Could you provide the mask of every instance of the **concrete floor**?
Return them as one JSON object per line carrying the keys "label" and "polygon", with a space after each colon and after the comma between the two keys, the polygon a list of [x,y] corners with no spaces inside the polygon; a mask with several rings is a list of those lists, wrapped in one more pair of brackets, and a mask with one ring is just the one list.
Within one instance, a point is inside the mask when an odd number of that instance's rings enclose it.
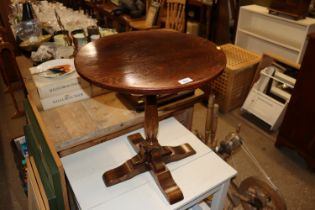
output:
{"label": "concrete floor", "polygon": [[[279,189],[285,200],[289,210],[311,210],[315,209],[315,173],[310,172],[302,159],[294,152],[284,148],[279,150],[274,147],[276,133],[268,133],[253,124],[240,115],[239,108],[227,114],[219,116],[218,128],[218,132],[217,136],[218,140],[222,139],[228,132],[232,131],[237,124],[242,123],[241,135],[244,139],[245,145],[249,148],[268,175],[272,181]],[[0,210],[14,210],[27,209],[27,198],[22,188],[9,143],[12,138],[23,135],[23,126],[26,122],[24,117],[12,120],[10,116],[15,112],[10,98],[8,94],[3,94],[3,84],[1,84],[0,91],[0,173]],[[249,176],[256,176],[266,181],[266,179],[246,154],[243,150],[238,150],[228,161],[238,172],[236,179],[237,183]],[[195,112],[193,122],[193,130],[196,130],[202,134],[205,121],[205,116],[206,108],[202,105],[198,103],[195,107]],[[21,105],[24,98],[22,92],[19,92],[17,97]]]}
{"label": "concrete floor", "polygon": [[[285,201],[289,210],[311,210],[315,209],[315,173],[310,171],[304,161],[293,151],[285,148],[277,149],[274,145],[277,133],[270,133],[258,127],[253,123],[247,120],[240,114],[240,110],[238,109],[224,115],[220,115],[219,118],[217,136],[220,141],[224,136],[231,131],[240,123],[241,125],[241,134],[244,143],[248,148],[268,175],[271,181],[277,186]],[[262,174],[250,158],[246,154],[242,149],[236,151],[228,161],[230,165],[238,171],[236,182],[239,183],[247,177],[251,176],[255,176],[265,181],[268,181]],[[194,129],[201,129],[204,127],[205,109],[202,105],[196,105],[195,114],[193,125]]]}
{"label": "concrete floor", "polygon": [[[1,82],[0,93],[0,190],[0,210],[23,210],[27,209],[27,198],[23,190],[17,169],[15,163],[13,155],[10,144],[11,139],[19,136],[23,135],[23,126],[25,125],[26,121],[24,117],[17,119],[11,119],[11,117],[15,111],[12,101],[8,94],[3,94],[4,86]],[[24,95],[22,91],[18,91],[17,94],[17,98],[21,108],[22,106],[22,102],[24,99]]]}

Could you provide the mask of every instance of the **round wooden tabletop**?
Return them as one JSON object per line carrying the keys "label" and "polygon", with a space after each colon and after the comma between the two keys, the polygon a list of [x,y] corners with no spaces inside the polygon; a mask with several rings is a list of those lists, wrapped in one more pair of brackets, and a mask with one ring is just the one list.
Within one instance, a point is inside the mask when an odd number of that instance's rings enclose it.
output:
{"label": "round wooden tabletop", "polygon": [[205,39],[192,35],[168,31],[156,30],[150,31],[141,31],[121,33],[105,37],[90,43],[81,48],[75,57],[75,66],[79,74],[85,79],[99,86],[104,88],[121,92],[138,94],[151,95],[166,93],[174,93],[183,90],[194,89],[209,81],[223,70],[226,64],[226,58],[224,53],[213,43]]}

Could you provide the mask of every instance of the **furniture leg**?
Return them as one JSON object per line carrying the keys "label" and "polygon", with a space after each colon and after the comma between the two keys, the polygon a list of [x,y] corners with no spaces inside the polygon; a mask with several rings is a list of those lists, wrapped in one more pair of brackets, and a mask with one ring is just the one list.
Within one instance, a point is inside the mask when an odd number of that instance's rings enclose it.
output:
{"label": "furniture leg", "polygon": [[214,194],[213,199],[211,205],[211,210],[222,210],[224,207],[224,201],[226,197],[230,183],[230,180],[227,180],[226,182],[221,185],[218,191]]}
{"label": "furniture leg", "polygon": [[171,204],[175,203],[183,199],[183,195],[180,189],[175,182],[170,172],[166,166],[166,163],[179,160],[191,155],[195,154],[195,152],[189,144],[185,144],[173,147],[160,145],[157,139],[158,127],[158,121],[157,100],[155,95],[146,96],[145,111],[145,116],[144,127],[146,139],[143,139],[141,135],[138,133],[128,136],[129,141],[137,153],[136,155],[121,165],[104,173],[103,179],[107,187],[129,179],[139,174],[149,170],[166,198],[169,202]]}
{"label": "furniture leg", "polygon": [[9,87],[8,91],[12,99],[14,106],[16,110],[16,111],[11,117],[11,119],[14,119],[24,116],[25,113],[24,110],[20,110],[18,104],[14,95],[14,91],[12,91]]}

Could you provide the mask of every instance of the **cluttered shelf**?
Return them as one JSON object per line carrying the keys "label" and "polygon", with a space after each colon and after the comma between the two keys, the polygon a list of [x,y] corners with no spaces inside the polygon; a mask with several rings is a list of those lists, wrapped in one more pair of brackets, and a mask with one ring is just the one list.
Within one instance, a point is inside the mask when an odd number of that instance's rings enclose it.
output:
{"label": "cluttered shelf", "polygon": [[[122,6],[112,1],[91,1],[87,4],[81,4],[78,11],[64,5],[69,5],[65,3],[45,1],[36,1],[34,2],[14,3],[10,4],[11,10],[9,17],[9,21],[11,29],[18,44],[25,54],[30,56],[33,51],[35,63],[39,63],[45,61],[40,59],[41,54],[35,55],[39,46],[43,44],[47,46],[48,41],[48,47],[63,46],[68,46],[73,45],[76,50],[88,42],[113,33],[135,30],[140,30],[133,27],[134,23],[141,18],[146,26],[148,22],[145,13],[149,11],[148,1],[145,2],[146,10],[137,16],[130,15],[132,11],[115,14]],[[198,17],[194,17],[193,24],[186,18],[190,12],[185,13],[183,31],[196,34],[209,39],[212,19],[212,11],[215,3],[211,1],[190,0],[185,3],[190,10],[193,7],[198,10]],[[152,24],[157,27],[167,27],[165,24],[166,18],[166,6],[167,2],[162,1],[159,5]]]}
{"label": "cluttered shelf", "polygon": [[35,64],[41,63],[54,57],[54,58],[67,57],[73,54],[73,49],[76,53],[78,49],[88,42],[108,35],[118,33],[113,29],[106,29],[98,27],[97,20],[85,14],[81,11],[71,9],[58,2],[56,3],[44,1],[31,3],[27,2],[20,4],[11,4],[12,12],[9,18],[12,31],[18,45],[24,54],[31,57]]}

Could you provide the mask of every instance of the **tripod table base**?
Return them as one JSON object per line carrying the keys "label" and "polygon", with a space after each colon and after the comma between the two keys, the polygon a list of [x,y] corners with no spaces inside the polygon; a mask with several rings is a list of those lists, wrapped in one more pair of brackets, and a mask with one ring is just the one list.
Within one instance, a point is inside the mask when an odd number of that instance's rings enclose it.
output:
{"label": "tripod table base", "polygon": [[107,186],[111,186],[129,179],[137,175],[146,171],[150,171],[156,182],[166,198],[170,204],[176,203],[184,198],[182,192],[173,179],[171,174],[166,165],[167,163],[183,159],[187,157],[196,153],[192,147],[188,144],[185,144],[173,147],[169,146],[160,146],[157,142],[155,145],[151,145],[138,133],[128,136],[129,141],[133,147],[137,152],[137,155],[136,155],[121,165],[104,173],[103,175],[103,179],[106,185]]}

